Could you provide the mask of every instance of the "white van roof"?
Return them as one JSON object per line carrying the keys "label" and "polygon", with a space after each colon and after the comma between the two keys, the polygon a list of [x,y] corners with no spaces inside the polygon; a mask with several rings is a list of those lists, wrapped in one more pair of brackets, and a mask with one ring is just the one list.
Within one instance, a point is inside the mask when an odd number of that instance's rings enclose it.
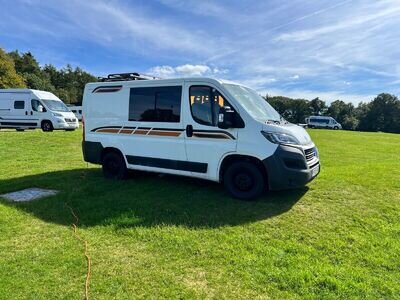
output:
{"label": "white van roof", "polygon": [[32,93],[40,99],[58,100],[61,101],[58,97],[53,94],[53,93],[45,91],[30,89],[0,89],[0,93],[15,93],[28,94]]}
{"label": "white van roof", "polygon": [[126,80],[116,81],[118,80],[107,82],[109,81],[102,81],[89,83],[86,85],[95,87],[103,85],[121,84],[126,85],[143,85],[150,84],[148,85],[167,84],[172,84],[194,81],[199,81],[211,83],[232,84],[241,85],[241,84],[234,82],[226,80],[206,77],[184,77],[182,78],[157,79],[141,80]]}

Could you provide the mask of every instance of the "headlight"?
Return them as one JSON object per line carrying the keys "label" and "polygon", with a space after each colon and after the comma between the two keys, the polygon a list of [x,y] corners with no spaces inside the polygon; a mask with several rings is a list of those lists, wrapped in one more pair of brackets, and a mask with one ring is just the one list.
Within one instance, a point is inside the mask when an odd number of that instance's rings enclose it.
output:
{"label": "headlight", "polygon": [[52,116],[58,117],[62,117],[63,115],[59,113],[53,113],[55,112],[51,113],[54,115]]}
{"label": "headlight", "polygon": [[299,145],[300,143],[294,136],[287,134],[283,133],[269,132],[261,131],[262,134],[271,142],[277,144],[288,144]]}

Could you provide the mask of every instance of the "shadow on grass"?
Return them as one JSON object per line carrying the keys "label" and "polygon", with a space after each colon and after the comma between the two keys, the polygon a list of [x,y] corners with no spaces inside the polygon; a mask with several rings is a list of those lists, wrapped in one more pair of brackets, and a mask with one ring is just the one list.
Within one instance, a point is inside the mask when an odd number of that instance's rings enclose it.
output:
{"label": "shadow on grass", "polygon": [[108,225],[120,229],[134,227],[150,227],[162,225],[173,225],[194,228],[205,228],[229,225],[236,225],[271,218],[287,212],[308,191],[307,187],[300,189],[281,192],[267,193],[257,202],[245,202],[232,199],[227,195],[220,184],[191,178],[172,176],[162,176],[150,173],[133,173],[127,181],[112,181],[104,179],[100,169],[89,168],[52,172],[0,181],[0,194],[30,187],[35,187],[56,189],[60,191],[59,195],[27,203],[12,203],[1,200],[2,203],[15,207],[45,221],[69,226],[73,220],[66,204],[70,205],[80,218],[80,227],[90,227],[100,225]]}

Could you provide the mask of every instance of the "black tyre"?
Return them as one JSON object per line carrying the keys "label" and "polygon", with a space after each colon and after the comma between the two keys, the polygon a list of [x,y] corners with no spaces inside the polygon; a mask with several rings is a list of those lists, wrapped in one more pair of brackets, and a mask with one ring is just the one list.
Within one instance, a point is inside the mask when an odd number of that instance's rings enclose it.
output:
{"label": "black tyre", "polygon": [[238,199],[250,201],[250,200],[254,200],[258,197],[264,192],[265,188],[265,179],[260,169],[254,164],[250,162],[244,161],[242,162],[236,162],[232,164],[228,167],[224,173],[223,180],[225,188],[233,197]]}
{"label": "black tyre", "polygon": [[336,126],[335,125],[334,130],[338,130],[339,128],[340,127]]}
{"label": "black tyre", "polygon": [[21,132],[22,132],[26,129],[21,128],[17,128],[16,131]]}
{"label": "black tyre", "polygon": [[53,126],[51,122],[52,121],[44,120],[46,121],[42,121],[41,125],[42,131],[46,132],[50,132],[54,130]]}
{"label": "black tyre", "polygon": [[109,152],[104,155],[102,162],[102,168],[104,177],[110,179],[114,179],[121,180],[126,178],[128,173],[125,161],[121,154],[120,154],[116,152]]}

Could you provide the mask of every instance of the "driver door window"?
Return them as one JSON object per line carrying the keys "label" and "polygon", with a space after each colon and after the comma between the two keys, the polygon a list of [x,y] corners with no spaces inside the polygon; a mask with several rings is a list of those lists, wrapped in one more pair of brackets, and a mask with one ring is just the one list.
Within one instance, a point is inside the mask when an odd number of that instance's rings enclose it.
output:
{"label": "driver door window", "polygon": [[[36,112],[46,112],[46,110],[39,100],[32,99],[31,102],[32,110]],[[43,108],[41,109],[41,111],[39,107]]]}
{"label": "driver door window", "polygon": [[231,106],[227,101],[216,89],[209,86],[191,86],[189,91],[190,97],[190,104],[192,116],[195,121],[200,124],[208,126],[217,126],[218,122],[218,116],[220,108],[224,106]]}

